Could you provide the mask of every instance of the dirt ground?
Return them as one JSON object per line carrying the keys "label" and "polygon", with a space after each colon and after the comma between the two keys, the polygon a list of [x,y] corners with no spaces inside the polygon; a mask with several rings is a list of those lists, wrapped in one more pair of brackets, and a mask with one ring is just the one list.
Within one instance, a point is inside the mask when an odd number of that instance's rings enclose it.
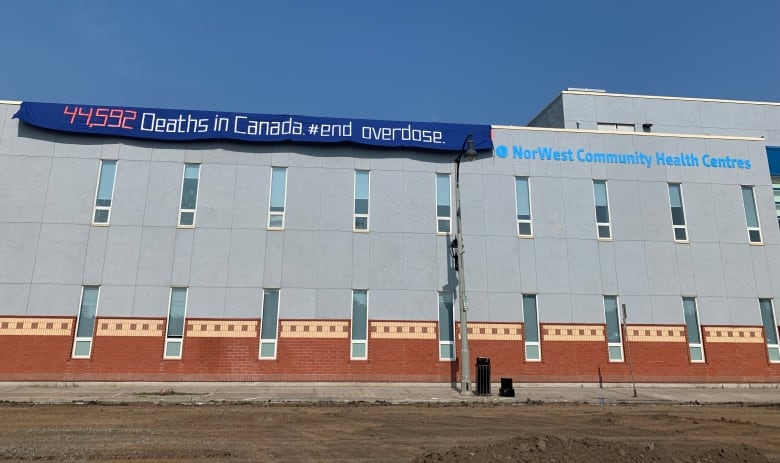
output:
{"label": "dirt ground", "polygon": [[502,461],[525,462],[780,462],[780,406],[738,405],[611,405],[512,403],[470,403],[397,405],[358,403],[156,405],[151,403],[46,405],[0,403],[0,461],[48,460],[52,461],[177,462],[194,461],[237,462],[261,461],[268,462],[332,461],[349,462],[487,462]]}

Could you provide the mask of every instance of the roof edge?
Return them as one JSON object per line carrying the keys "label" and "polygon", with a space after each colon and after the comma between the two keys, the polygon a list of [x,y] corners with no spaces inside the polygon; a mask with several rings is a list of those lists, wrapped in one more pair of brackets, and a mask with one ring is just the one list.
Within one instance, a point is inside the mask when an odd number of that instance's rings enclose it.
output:
{"label": "roof edge", "polygon": [[725,103],[746,104],[780,106],[780,102],[768,102],[739,100],[717,99],[705,98],[683,97],[662,96],[644,95],[630,94],[614,93],[595,91],[573,90],[563,90],[560,94],[584,95],[621,97],[643,99],[654,99],[667,100],[690,101],[713,102]]}
{"label": "roof edge", "polygon": [[603,131],[587,129],[568,129],[518,126],[506,125],[491,125],[491,129],[519,130],[520,131],[540,131],[585,134],[617,135],[630,136],[686,138],[701,139],[714,139],[765,142],[765,137],[754,137],[740,136],[718,135],[688,134],[681,133],[639,132],[621,132]]}

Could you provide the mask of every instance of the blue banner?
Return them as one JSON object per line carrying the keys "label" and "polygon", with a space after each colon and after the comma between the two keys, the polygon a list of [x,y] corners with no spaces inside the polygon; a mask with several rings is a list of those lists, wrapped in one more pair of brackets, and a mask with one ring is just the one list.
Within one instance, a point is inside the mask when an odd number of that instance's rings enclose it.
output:
{"label": "blue banner", "polygon": [[490,125],[474,125],[311,117],[292,115],[275,115],[107,106],[23,102],[19,110],[13,117],[35,126],[48,129],[77,133],[172,141],[224,139],[264,143],[282,142],[325,143],[347,142],[381,147],[426,149],[460,153],[467,135],[472,134],[476,150],[492,149],[491,130]]}

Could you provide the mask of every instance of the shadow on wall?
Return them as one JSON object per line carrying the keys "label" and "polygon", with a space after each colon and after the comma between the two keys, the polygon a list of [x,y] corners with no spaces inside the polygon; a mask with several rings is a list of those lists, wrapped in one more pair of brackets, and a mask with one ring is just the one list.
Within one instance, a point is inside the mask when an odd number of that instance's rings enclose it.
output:
{"label": "shadow on wall", "polygon": [[[453,258],[447,258],[447,283],[441,287],[441,292],[451,296],[452,306],[452,321],[451,326],[452,328],[454,357],[459,360],[450,362],[450,377],[451,387],[455,390],[460,391],[460,382],[458,379],[458,372],[461,363],[465,359],[461,359],[457,352],[458,343],[457,342],[457,334],[455,330],[455,295],[457,287],[457,272],[455,268],[455,262]],[[451,247],[455,239],[451,235],[446,244],[446,248],[445,252],[449,257]],[[441,333],[441,326],[438,331]]]}

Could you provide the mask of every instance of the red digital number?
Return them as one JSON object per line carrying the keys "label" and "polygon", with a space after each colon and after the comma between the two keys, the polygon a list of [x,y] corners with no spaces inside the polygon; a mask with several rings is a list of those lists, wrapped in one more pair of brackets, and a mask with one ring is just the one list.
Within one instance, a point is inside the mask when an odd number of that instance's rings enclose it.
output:
{"label": "red digital number", "polygon": [[66,105],[63,112],[65,115],[69,115],[71,116],[70,123],[73,124],[79,108],[78,107],[74,107],[73,111],[69,111],[69,106]]}
{"label": "red digital number", "polygon": [[97,108],[94,115],[95,116],[94,120],[100,120],[102,117],[102,121],[98,122],[94,122],[89,126],[104,127],[107,123],[108,109],[104,108]]}
{"label": "red digital number", "polygon": [[84,123],[86,124],[84,125],[90,126],[91,120],[91,118],[93,114],[93,108],[89,108],[89,112],[84,112],[84,108],[79,108],[78,111],[78,115],[86,118]]}
{"label": "red digital number", "polygon": [[70,117],[69,123],[74,124],[77,117],[81,117],[85,118],[85,124],[89,127],[104,127],[119,128],[133,130],[134,128],[130,123],[136,120],[137,116],[137,111],[131,110],[125,110],[118,108],[96,108],[90,107],[86,109],[77,105],[72,108],[67,104],[63,110],[63,114]]}
{"label": "red digital number", "polygon": [[121,127],[122,123],[122,119],[123,111],[120,109],[111,109],[109,115],[108,119],[115,119],[117,123],[110,123],[106,126],[116,128]]}
{"label": "red digital number", "polygon": [[124,112],[128,115],[124,117],[123,116],[122,124],[122,128],[132,130],[134,127],[126,125],[128,121],[129,122],[135,120],[137,116],[137,112],[132,110],[127,110]]}

